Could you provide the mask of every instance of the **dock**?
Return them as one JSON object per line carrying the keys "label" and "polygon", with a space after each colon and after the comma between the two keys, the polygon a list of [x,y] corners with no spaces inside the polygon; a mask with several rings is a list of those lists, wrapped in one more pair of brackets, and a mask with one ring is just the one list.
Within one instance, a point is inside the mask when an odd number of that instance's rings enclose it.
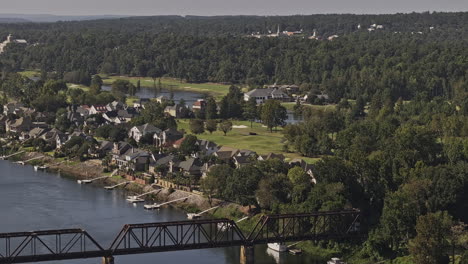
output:
{"label": "dock", "polygon": [[24,151],[20,151],[13,154],[7,155],[5,155],[0,157],[0,160],[5,160],[16,155],[26,152]]}
{"label": "dock", "polygon": [[88,184],[100,179],[103,179],[111,177],[112,176],[101,176],[103,177],[94,178],[94,179],[80,180],[76,181],[80,184]]}
{"label": "dock", "polygon": [[142,197],[146,195],[158,192],[158,193],[163,189],[158,189],[156,190],[155,190],[148,192],[135,196],[128,196],[126,200],[129,202],[134,203],[138,203],[146,201],[140,197]]}
{"label": "dock", "polygon": [[120,183],[110,186],[105,186],[104,188],[107,190],[112,190],[120,186],[124,185],[124,186],[131,183],[131,181],[128,181]]}
{"label": "dock", "polygon": [[203,214],[207,212],[218,208],[220,206],[217,206],[210,208],[199,213],[189,213],[188,212],[187,217],[189,220],[196,219],[200,218],[202,214]]}
{"label": "dock", "polygon": [[35,160],[39,159],[43,159],[45,157],[43,156],[39,157],[37,157],[29,159],[24,161],[19,161],[13,163],[17,164],[24,165],[29,162]]}
{"label": "dock", "polygon": [[145,205],[144,208],[148,210],[159,209],[161,206],[169,204],[175,202],[184,200],[190,197],[192,195],[189,195],[189,196],[177,199],[162,203],[158,204],[157,203]]}

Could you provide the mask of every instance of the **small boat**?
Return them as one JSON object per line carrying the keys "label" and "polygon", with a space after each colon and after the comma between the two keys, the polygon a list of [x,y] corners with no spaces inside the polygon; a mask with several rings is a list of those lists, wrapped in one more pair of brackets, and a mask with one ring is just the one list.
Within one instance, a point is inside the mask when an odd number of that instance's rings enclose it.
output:
{"label": "small boat", "polygon": [[345,264],[347,263],[343,261],[339,258],[331,258],[331,260],[327,261],[327,264]]}
{"label": "small boat", "polygon": [[137,196],[128,196],[126,200],[129,202],[133,203],[137,203],[144,202],[145,200],[141,198],[140,198]]}
{"label": "small boat", "polygon": [[200,215],[195,213],[188,213],[187,216],[188,219],[191,220],[200,218]]}
{"label": "small boat", "polygon": [[148,204],[144,205],[144,209],[149,210],[159,209],[160,207],[159,205],[155,203],[156,204]]}
{"label": "small boat", "polygon": [[298,255],[302,254],[302,250],[301,249],[293,248],[294,249],[289,249],[289,253],[293,255]]}
{"label": "small boat", "polygon": [[268,248],[269,248],[275,251],[280,252],[284,252],[288,251],[288,249],[287,245],[280,243],[269,243],[267,244]]}
{"label": "small boat", "polygon": [[41,170],[46,170],[48,167],[44,165],[45,166],[36,166],[38,165],[34,166],[34,170],[36,171]]}

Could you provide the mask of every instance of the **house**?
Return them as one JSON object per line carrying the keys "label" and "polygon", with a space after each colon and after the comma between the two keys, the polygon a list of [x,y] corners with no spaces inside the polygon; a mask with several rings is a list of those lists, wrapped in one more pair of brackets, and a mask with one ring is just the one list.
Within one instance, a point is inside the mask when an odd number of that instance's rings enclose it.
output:
{"label": "house", "polygon": [[272,159],[280,159],[278,160],[284,161],[285,158],[284,155],[281,154],[269,153],[266,155],[260,155],[257,159],[260,161],[264,161]]}
{"label": "house", "polygon": [[115,111],[122,110],[126,108],[126,105],[123,103],[118,101],[114,101],[106,105],[107,111]]}
{"label": "house", "polygon": [[139,126],[135,126],[131,128],[128,135],[129,137],[134,139],[137,142],[139,142],[142,137],[148,134],[159,134],[162,132],[161,129],[157,128],[150,124],[146,124]]}
{"label": "house", "polygon": [[81,114],[77,112],[70,111],[68,112],[67,113],[67,119],[73,124],[78,127],[84,122],[84,118]]}
{"label": "house", "polygon": [[257,154],[257,153],[251,150],[243,149],[242,149],[238,152],[237,156],[241,156],[250,157],[256,158]]}
{"label": "house", "polygon": [[136,109],[141,109],[143,108],[144,110],[144,105],[149,102],[150,102],[150,99],[148,98],[140,98],[140,99],[134,102],[133,107]]}
{"label": "house", "polygon": [[160,96],[156,98],[156,101],[161,104],[169,100],[170,99],[165,96]]}
{"label": "house", "polygon": [[106,121],[112,124],[123,124],[128,122],[132,120],[137,114],[137,112],[135,108],[126,108],[128,109],[120,110],[114,110],[104,113],[102,116]]}
{"label": "house", "polygon": [[9,103],[3,106],[3,113],[4,115],[13,114],[18,114],[20,113],[22,108],[24,108],[24,106],[22,103],[12,102],[13,103]]}
{"label": "house", "polygon": [[174,170],[173,165],[179,163],[179,159],[173,155],[171,153],[170,155],[164,154],[161,154],[157,155],[153,155],[153,160],[150,162],[149,167],[149,172],[160,176],[165,173],[168,172],[173,172]]}
{"label": "house", "polygon": [[199,147],[199,152],[197,153],[197,157],[204,156],[210,156],[212,155],[219,150],[219,148],[217,144],[211,141],[205,140],[197,140],[197,143],[196,143]]}
{"label": "house", "polygon": [[100,114],[106,113],[108,110],[106,106],[102,105],[94,105],[90,107],[89,111],[89,115]]}
{"label": "house", "polygon": [[1,115],[0,113],[0,131],[1,131],[5,130],[6,124],[7,119],[8,121],[8,117],[5,115]]}
{"label": "house", "polygon": [[182,138],[183,138],[183,133],[172,128],[170,128],[160,133],[155,133],[153,137],[156,146],[161,147],[167,147],[173,145],[173,143]]}
{"label": "house", "polygon": [[297,85],[277,85],[276,84],[272,85],[266,86],[266,88],[273,89],[278,89],[288,94],[293,94],[298,92],[299,90],[299,86]]}
{"label": "house", "polygon": [[165,113],[176,118],[180,117],[182,112],[183,107],[179,105],[174,105],[176,106],[168,106],[164,109],[164,113]]}
{"label": "house", "polygon": [[190,176],[201,177],[202,173],[203,163],[197,158],[190,158],[185,161],[182,161],[178,163],[175,167],[186,176]]}
{"label": "house", "polygon": [[[54,143],[57,147],[57,143],[60,143],[60,145],[64,144],[67,138],[67,137],[64,133],[59,130],[55,128],[49,130],[41,135],[40,138],[44,139],[47,143],[53,145]],[[58,139],[59,137],[59,141]]]}
{"label": "house", "polygon": [[104,157],[113,150],[114,146],[114,145],[112,142],[103,140],[105,141],[103,141],[99,142],[99,145],[94,148],[89,150],[89,154],[93,157],[98,158],[102,158]]}
{"label": "house", "polygon": [[28,136],[29,139],[33,139],[41,137],[43,135],[49,131],[49,129],[48,128],[44,128],[36,127],[29,131]]}
{"label": "house", "polygon": [[123,154],[119,155],[112,153],[112,162],[119,167],[120,170],[135,171],[144,171],[149,163],[151,155],[149,152],[139,149],[131,147],[126,151]]}
{"label": "house", "polygon": [[206,107],[206,103],[207,104],[205,100],[203,99],[199,99],[193,104],[192,109],[195,111],[204,111]]}
{"label": "house", "polygon": [[317,183],[317,181],[313,173],[311,164],[309,164],[302,159],[299,159],[297,158],[290,161],[289,164],[291,167],[298,166],[302,168],[311,178],[311,182],[315,184]]}
{"label": "house", "polygon": [[238,169],[252,162],[252,161],[251,157],[247,156],[237,155],[233,157],[232,158],[237,169]]}
{"label": "house", "polygon": [[214,156],[223,161],[228,162],[241,151],[238,149],[233,148],[224,146],[222,146],[218,151],[214,152]]}
{"label": "house", "polygon": [[244,101],[248,101],[252,98],[255,98],[257,104],[261,104],[265,102],[266,100],[273,99],[283,101],[290,101],[290,97],[285,93],[279,89],[277,88],[263,88],[259,89],[255,89],[244,94]]}
{"label": "house", "polygon": [[6,133],[7,132],[18,133],[30,131],[33,126],[33,124],[30,117],[21,117],[15,120],[10,120],[6,121],[5,126]]}
{"label": "house", "polygon": [[81,115],[81,116],[85,118],[89,116],[90,114],[90,107],[87,105],[82,105],[78,107],[77,107],[75,111]]}

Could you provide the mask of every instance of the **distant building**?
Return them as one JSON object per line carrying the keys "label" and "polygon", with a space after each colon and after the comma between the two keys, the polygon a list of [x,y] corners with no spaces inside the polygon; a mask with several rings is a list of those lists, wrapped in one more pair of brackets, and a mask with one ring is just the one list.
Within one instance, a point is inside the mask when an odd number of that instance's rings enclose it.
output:
{"label": "distant building", "polygon": [[277,88],[264,88],[260,89],[255,89],[244,94],[244,100],[248,102],[251,98],[255,98],[257,104],[261,104],[265,102],[266,100],[273,99],[283,101],[290,101],[290,97],[284,92]]}
{"label": "distant building", "polygon": [[7,38],[8,39],[1,43],[0,44],[0,54],[3,53],[7,45],[11,43],[21,44],[25,45],[28,44],[26,40],[22,39],[13,39],[13,37],[10,33]]}

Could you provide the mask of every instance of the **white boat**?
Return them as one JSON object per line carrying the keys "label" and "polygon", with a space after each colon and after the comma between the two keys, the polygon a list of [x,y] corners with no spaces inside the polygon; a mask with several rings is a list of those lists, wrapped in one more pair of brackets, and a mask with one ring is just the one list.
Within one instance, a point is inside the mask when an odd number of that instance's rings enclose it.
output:
{"label": "white boat", "polygon": [[195,213],[188,213],[187,216],[188,219],[191,220],[200,218],[200,215]]}
{"label": "white boat", "polygon": [[144,209],[150,210],[159,209],[160,207],[159,205],[155,203],[156,204],[148,204],[144,205]]}
{"label": "white boat", "polygon": [[34,170],[36,171],[41,170],[45,170],[49,167],[45,166],[36,166],[38,165],[34,166]]}
{"label": "white boat", "polygon": [[141,198],[140,198],[137,196],[128,196],[126,200],[129,202],[133,203],[137,203],[144,202],[145,200]]}
{"label": "white boat", "polygon": [[275,251],[280,252],[284,252],[288,251],[288,249],[287,245],[280,243],[269,243],[267,244],[268,248],[269,248]]}
{"label": "white boat", "polygon": [[345,264],[347,263],[343,261],[339,258],[331,258],[331,260],[327,261],[327,264]]}

